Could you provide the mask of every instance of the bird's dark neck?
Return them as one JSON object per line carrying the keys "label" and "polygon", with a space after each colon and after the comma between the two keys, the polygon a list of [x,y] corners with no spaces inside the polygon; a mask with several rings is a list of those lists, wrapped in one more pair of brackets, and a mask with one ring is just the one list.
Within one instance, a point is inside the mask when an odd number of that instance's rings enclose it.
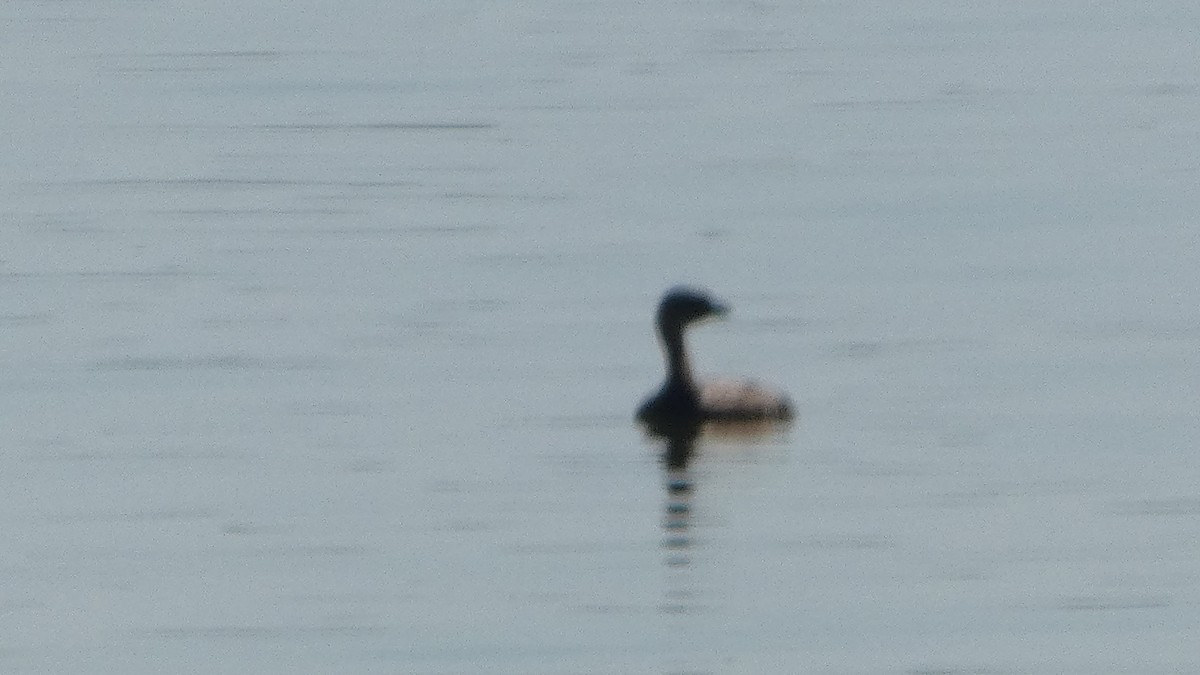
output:
{"label": "bird's dark neck", "polygon": [[667,378],[668,386],[675,386],[689,389],[693,388],[692,377],[683,339],[683,330],[681,326],[666,325],[660,327],[660,334],[667,360]]}

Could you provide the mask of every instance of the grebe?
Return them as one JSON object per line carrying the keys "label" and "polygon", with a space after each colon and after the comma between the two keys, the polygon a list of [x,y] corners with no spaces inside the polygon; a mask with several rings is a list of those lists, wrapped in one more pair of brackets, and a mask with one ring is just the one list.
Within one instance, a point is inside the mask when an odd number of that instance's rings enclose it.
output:
{"label": "grebe", "polygon": [[677,286],[668,291],[661,300],[657,313],[657,329],[666,357],[667,375],[662,388],[642,404],[637,412],[637,419],[655,429],[667,426],[692,425],[710,421],[726,422],[762,422],[790,420],[793,415],[790,401],[784,395],[764,388],[752,381],[720,380],[697,382],[693,379],[684,345],[683,332],[689,324],[710,317],[718,317],[727,313],[727,308],[700,290]]}

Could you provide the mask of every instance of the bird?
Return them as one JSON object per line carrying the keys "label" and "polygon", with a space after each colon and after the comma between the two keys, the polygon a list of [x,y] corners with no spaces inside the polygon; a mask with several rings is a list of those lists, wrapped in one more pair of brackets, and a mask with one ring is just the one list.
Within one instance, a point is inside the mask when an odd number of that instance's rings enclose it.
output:
{"label": "bird", "polygon": [[719,379],[699,382],[693,378],[684,341],[684,331],[691,324],[712,317],[722,317],[728,313],[728,307],[710,296],[708,292],[696,288],[677,286],[667,291],[661,300],[656,315],[657,331],[666,359],[666,378],[661,388],[647,399],[637,410],[636,419],[654,431],[666,433],[671,429],[691,428],[710,422],[756,423],[789,421],[793,416],[792,404],[785,394],[766,388],[752,380]]}

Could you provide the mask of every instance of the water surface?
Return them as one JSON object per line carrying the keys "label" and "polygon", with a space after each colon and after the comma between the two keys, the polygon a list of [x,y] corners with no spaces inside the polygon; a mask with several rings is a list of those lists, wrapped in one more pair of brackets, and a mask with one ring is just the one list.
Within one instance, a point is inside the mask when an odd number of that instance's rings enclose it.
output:
{"label": "water surface", "polygon": [[[525,3],[175,3],[24,1],[0,8],[0,325],[3,525],[0,666],[5,672],[834,673],[1174,673],[1200,670],[1193,644],[1200,621],[1200,429],[1195,215],[1200,102],[1193,4],[1055,4],[695,2]],[[762,438],[702,438],[680,491],[630,417],[661,371],[649,321],[659,292],[679,281],[706,284],[734,306],[730,320],[698,329],[692,342],[702,371],[755,375],[789,389],[802,417],[790,430]]]}

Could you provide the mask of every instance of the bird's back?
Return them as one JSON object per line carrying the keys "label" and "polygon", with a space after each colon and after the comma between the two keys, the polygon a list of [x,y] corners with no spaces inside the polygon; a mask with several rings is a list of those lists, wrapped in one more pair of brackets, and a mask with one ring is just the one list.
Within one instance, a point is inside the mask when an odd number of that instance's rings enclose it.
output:
{"label": "bird's back", "polygon": [[792,418],[793,414],[791,402],[785,395],[767,388],[752,380],[722,379],[705,380],[700,384],[699,405],[703,417],[710,420],[787,420]]}

